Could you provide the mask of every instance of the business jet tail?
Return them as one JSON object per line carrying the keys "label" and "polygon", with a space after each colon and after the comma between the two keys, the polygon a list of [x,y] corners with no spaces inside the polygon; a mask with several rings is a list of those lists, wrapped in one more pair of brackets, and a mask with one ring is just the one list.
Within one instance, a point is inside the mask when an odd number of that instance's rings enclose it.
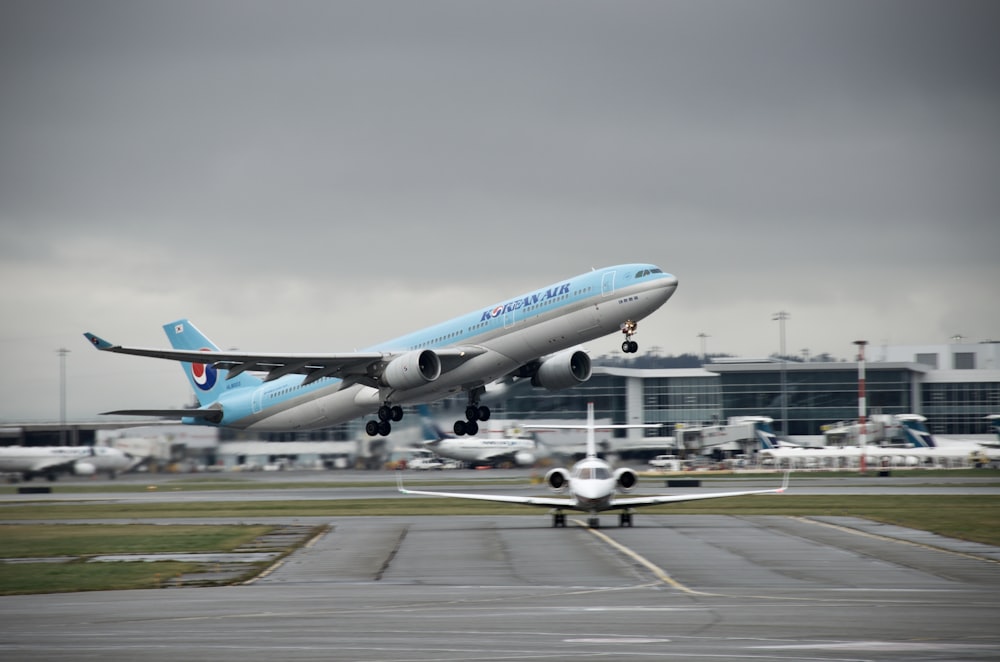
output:
{"label": "business jet tail", "polygon": [[[226,378],[229,371],[207,364],[182,362],[182,367],[201,406],[205,407],[217,401],[227,387]],[[210,340],[192,323],[185,318],[164,325],[163,328],[173,348],[179,350],[219,352],[218,347]],[[257,383],[263,382],[257,377],[246,375],[244,379]]]}

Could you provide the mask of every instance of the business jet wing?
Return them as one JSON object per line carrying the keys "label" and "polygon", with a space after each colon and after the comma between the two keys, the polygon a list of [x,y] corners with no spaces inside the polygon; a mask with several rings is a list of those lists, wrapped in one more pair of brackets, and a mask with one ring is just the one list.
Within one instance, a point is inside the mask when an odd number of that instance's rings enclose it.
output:
{"label": "business jet wing", "polygon": [[[216,368],[227,370],[230,379],[246,371],[257,371],[266,372],[265,382],[290,374],[306,374],[305,385],[323,378],[332,377],[377,386],[371,382],[379,376],[386,365],[407,352],[355,352],[316,354],[294,353],[264,353],[221,351],[204,351],[129,347],[113,344],[91,333],[84,333],[85,337],[99,350],[109,352],[199,364],[213,364]],[[471,358],[487,352],[484,348],[477,346],[469,346],[431,350],[440,359],[442,371],[452,370]]]}
{"label": "business jet wing", "polygon": [[[403,494],[446,497],[537,506],[586,510],[579,507],[575,499],[544,497],[523,497],[519,496],[409,490],[404,487],[401,473],[397,473],[397,484],[399,492]],[[761,494],[780,494],[787,490],[789,482],[790,472],[786,472],[782,486],[778,488],[762,490],[737,491],[702,494],[639,497],[612,499],[605,510],[611,510],[619,508],[630,508],[680,502]]]}
{"label": "business jet wing", "polygon": [[399,492],[406,495],[417,495],[446,497],[527,505],[547,507],[566,508],[574,508],[575,503],[572,499],[547,497],[526,497],[503,495],[495,495],[468,493],[442,492],[415,490],[409,490],[404,487],[401,472],[397,472],[397,484]]}
{"label": "business jet wing", "polygon": [[781,487],[771,489],[743,491],[721,492],[700,494],[673,495],[620,498],[612,499],[609,509],[624,507],[630,508],[680,502],[761,494],[781,494],[787,490],[789,482],[790,472],[786,472]]}

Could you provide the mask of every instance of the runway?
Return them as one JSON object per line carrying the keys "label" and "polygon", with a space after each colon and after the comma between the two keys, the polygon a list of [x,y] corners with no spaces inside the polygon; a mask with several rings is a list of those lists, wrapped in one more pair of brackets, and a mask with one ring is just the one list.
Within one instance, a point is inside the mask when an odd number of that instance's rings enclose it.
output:
{"label": "runway", "polygon": [[249,586],[0,597],[0,657],[6,660],[360,660],[612,660],[631,659],[782,660],[995,660],[1000,658],[1000,566],[997,548],[964,545],[918,532],[847,518],[823,518],[639,515],[635,528],[550,528],[544,513],[519,516],[331,518],[332,530]]}

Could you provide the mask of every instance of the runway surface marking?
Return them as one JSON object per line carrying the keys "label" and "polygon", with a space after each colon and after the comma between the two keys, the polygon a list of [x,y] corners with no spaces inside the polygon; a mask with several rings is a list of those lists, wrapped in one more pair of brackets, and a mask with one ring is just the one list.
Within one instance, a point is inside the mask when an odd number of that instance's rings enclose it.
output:
{"label": "runway surface marking", "polygon": [[932,545],[882,535],[864,531],[845,526],[804,517],[791,517],[799,521],[829,528],[863,537],[915,547],[969,559],[996,564],[1000,564],[998,560],[974,554],[952,550]]}
{"label": "runway surface marking", "polygon": [[664,570],[633,550],[619,543],[597,529],[590,528],[582,520],[574,519],[573,523],[587,530],[607,544],[650,570],[659,580],[668,585],[687,594],[704,596],[723,597],[718,594],[697,591],[686,586],[673,578]]}

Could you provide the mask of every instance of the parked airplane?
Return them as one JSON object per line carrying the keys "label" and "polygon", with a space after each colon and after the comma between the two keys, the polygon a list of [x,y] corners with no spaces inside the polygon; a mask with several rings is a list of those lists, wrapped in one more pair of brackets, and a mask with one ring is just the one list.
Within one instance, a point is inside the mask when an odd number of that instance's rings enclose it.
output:
{"label": "parked airplane", "polygon": [[927,418],[918,414],[896,415],[897,420],[901,423],[907,442],[913,449],[923,451],[926,456],[968,456],[974,453],[990,460],[1000,460],[1000,452],[993,441],[982,442],[971,440],[936,437],[930,433],[925,424]]}
{"label": "parked airplane", "polygon": [[[365,431],[372,436],[390,434],[391,424],[403,418],[401,405],[426,403],[463,391],[469,393],[465,419],[454,422],[455,435],[478,433],[478,422],[490,419],[490,409],[479,402],[487,385],[503,377],[530,378],[534,385],[556,391],[587,381],[591,374],[591,361],[577,345],[620,330],[624,335],[623,352],[637,352],[637,323],[663,305],[676,290],[678,278],[650,264],[626,264],[595,270],[480,309],[466,315],[359,352],[316,354],[261,353],[221,351],[186,319],[164,325],[174,350],[117,346],[90,333],[84,335],[98,350],[180,361],[199,400],[198,410],[118,410],[108,414],[180,417],[186,423],[262,431],[306,430],[330,426],[377,411],[379,420],[368,420]],[[247,373],[266,372],[263,378]]]}
{"label": "parked airplane", "polygon": [[77,475],[93,475],[97,473],[106,473],[112,478],[120,472],[128,470],[137,463],[137,459],[127,453],[113,447],[93,446],[25,447],[14,446],[12,447],[0,447],[0,473],[19,473],[24,480],[30,480],[36,476],[45,475],[50,481],[54,481],[59,473],[69,473]]}
{"label": "parked airplane", "polygon": [[615,492],[630,493],[638,483],[637,473],[628,468],[614,469],[597,455],[593,406],[591,402],[588,406],[587,441],[586,457],[574,465],[571,472],[561,467],[548,470],[545,479],[546,483],[554,493],[568,493],[569,498],[534,497],[410,490],[403,486],[401,473],[397,473],[398,489],[402,494],[446,497],[520,504],[553,508],[553,527],[565,527],[565,510],[588,512],[588,527],[600,528],[599,512],[619,509],[619,526],[631,528],[633,508],[669,503],[760,494],[775,494],[784,492],[789,484],[787,472],[782,487],[774,489],[700,494],[616,498]]}
{"label": "parked airplane", "polygon": [[475,437],[453,436],[442,430],[432,418],[426,405],[419,405],[418,410],[421,417],[424,437],[423,445],[437,455],[473,464],[496,464],[508,462],[523,466],[530,466],[539,458],[539,450],[535,439],[530,437]]}

